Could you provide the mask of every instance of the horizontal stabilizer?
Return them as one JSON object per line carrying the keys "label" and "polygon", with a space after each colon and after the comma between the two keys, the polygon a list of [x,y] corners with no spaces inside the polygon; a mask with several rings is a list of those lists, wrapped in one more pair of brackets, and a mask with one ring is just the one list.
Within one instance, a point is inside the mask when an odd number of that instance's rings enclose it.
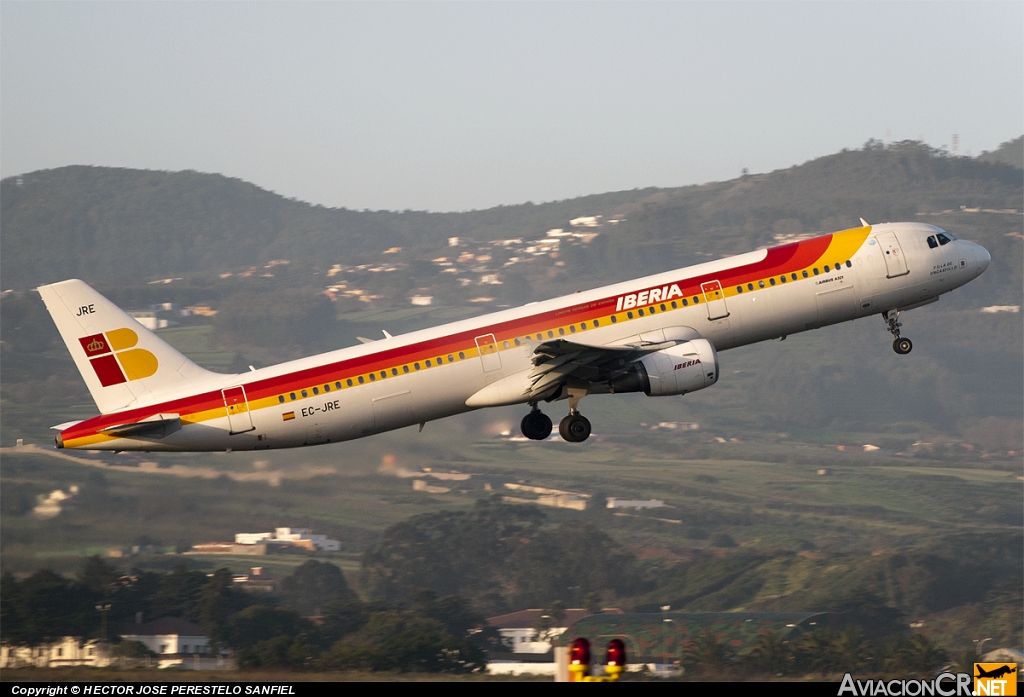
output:
{"label": "horizontal stabilizer", "polygon": [[124,437],[137,436],[161,437],[178,430],[181,426],[179,414],[156,414],[141,421],[114,425],[101,429],[102,433]]}

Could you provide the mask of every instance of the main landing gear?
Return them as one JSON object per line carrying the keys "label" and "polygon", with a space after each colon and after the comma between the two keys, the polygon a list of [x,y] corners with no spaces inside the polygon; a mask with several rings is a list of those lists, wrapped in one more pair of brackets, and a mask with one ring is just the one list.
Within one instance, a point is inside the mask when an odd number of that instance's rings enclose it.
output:
{"label": "main landing gear", "polygon": [[897,354],[904,355],[909,354],[913,347],[911,340],[907,338],[901,337],[900,327],[903,325],[899,322],[899,310],[890,310],[882,313],[883,319],[885,319],[888,325],[888,331],[894,336],[893,349]]}
{"label": "main landing gear", "polygon": [[530,439],[537,440],[544,440],[548,438],[552,431],[552,423],[551,419],[539,410],[535,404],[534,404],[531,412],[526,415],[522,420],[521,425],[521,431],[523,435]]}
{"label": "main landing gear", "polygon": [[[578,402],[586,393],[586,389],[581,387],[567,387],[570,413],[559,422],[559,434],[566,442],[577,443],[587,440],[591,434],[591,425],[588,419],[578,412]],[[535,440],[543,440],[549,437],[552,431],[552,420],[541,412],[535,403],[531,403],[532,411],[524,417],[521,423],[521,432],[528,438]]]}
{"label": "main landing gear", "polygon": [[591,435],[591,425],[588,419],[578,412],[574,411],[562,419],[559,424],[559,433],[563,439],[569,442],[576,443],[585,441]]}

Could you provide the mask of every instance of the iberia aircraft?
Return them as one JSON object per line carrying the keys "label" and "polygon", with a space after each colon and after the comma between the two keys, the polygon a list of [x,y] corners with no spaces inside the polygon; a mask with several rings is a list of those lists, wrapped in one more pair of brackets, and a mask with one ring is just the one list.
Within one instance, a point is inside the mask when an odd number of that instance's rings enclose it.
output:
{"label": "iberia aircraft", "polygon": [[537,405],[567,399],[569,411],[558,426],[564,440],[579,443],[590,437],[591,425],[578,409],[585,395],[634,392],[655,396],[681,395],[712,386],[720,378],[719,351],[880,313],[885,321],[897,354],[908,354],[913,344],[900,334],[900,312],[925,305],[980,275],[991,261],[987,250],[927,224],[900,223],[861,227],[680,269],[437,327],[371,342],[238,375],[217,374],[200,368],[79,279],[38,288],[100,411],[99,417],[57,425],[56,447],[110,450],[173,451],[254,450],[303,446],[350,440],[485,407],[520,404],[531,407],[520,425],[524,436],[541,441],[551,435],[552,421]]}

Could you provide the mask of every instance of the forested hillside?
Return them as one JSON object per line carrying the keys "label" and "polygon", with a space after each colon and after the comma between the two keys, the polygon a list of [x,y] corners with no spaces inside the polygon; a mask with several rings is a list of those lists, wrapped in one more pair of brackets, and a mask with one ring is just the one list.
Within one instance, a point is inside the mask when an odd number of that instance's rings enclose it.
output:
{"label": "forested hillside", "polygon": [[617,192],[537,205],[529,203],[461,213],[394,212],[330,209],[282,197],[239,180],[194,172],[162,172],[77,166],[35,172],[0,182],[0,204],[3,251],[0,267],[4,288],[23,289],[72,276],[94,283],[128,283],[207,272],[220,272],[282,259],[312,267],[336,262],[353,263],[395,246],[427,253],[443,248],[448,237],[463,236],[482,241],[516,237],[535,238],[580,216],[618,216],[625,221],[597,239],[576,263],[597,264],[612,276],[623,277],[692,260],[696,253],[728,254],[773,242],[773,234],[836,230],[853,225],[860,216],[870,221],[915,219],[921,213],[966,208],[1021,208],[1021,169],[1005,163],[1004,149],[980,158],[951,157],[914,141],[890,146],[870,141],[862,150],[841,152],[784,170],[699,186]]}

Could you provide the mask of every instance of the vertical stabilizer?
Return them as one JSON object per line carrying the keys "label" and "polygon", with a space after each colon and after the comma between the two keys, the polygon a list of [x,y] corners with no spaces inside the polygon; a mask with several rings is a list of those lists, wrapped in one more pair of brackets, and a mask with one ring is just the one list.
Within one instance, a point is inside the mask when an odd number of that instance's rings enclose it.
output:
{"label": "vertical stabilizer", "polygon": [[81,280],[73,279],[50,285],[39,286],[38,290],[101,413],[108,413],[130,407],[143,406],[215,380],[219,375],[199,367]]}

